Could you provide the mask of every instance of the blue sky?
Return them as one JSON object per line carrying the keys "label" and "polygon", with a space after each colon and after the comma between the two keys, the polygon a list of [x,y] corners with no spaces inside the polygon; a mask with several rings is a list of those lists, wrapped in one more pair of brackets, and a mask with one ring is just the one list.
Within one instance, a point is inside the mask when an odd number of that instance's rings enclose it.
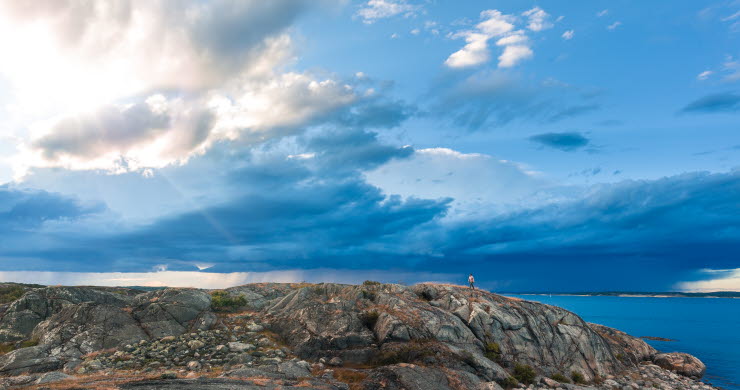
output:
{"label": "blue sky", "polygon": [[423,0],[193,1],[178,2],[72,2],[0,3],[0,40],[4,51],[0,80],[0,279],[72,284],[224,286],[255,281],[462,281],[473,271],[482,286],[498,291],[663,290],[740,290],[740,3],[736,1],[474,1],[456,2]]}

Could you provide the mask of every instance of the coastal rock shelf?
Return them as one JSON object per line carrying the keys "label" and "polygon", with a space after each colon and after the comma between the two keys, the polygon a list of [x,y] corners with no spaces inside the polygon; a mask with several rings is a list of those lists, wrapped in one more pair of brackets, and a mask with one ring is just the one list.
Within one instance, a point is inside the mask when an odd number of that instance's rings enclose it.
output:
{"label": "coastal rock shelf", "polygon": [[123,288],[85,287],[55,287],[29,288],[22,297],[0,307],[0,339],[5,353],[0,357],[0,388],[44,388],[53,382],[54,388],[191,389],[271,389],[295,387],[305,389],[480,389],[520,388],[601,389],[712,389],[699,380],[706,367],[695,357],[677,353],[661,354],[640,339],[608,327],[587,323],[575,314],[561,308],[451,285],[427,284],[408,286],[367,282],[362,285],[318,284],[252,284],[216,291],[171,288],[151,291]]}

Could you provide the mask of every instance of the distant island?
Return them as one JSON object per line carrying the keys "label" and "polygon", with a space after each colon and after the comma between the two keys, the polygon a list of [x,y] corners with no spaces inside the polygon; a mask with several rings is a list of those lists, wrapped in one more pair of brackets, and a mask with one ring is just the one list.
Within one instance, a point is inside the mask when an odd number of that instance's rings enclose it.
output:
{"label": "distant island", "polygon": [[698,292],[628,292],[608,291],[606,292],[520,292],[505,292],[499,293],[505,295],[546,295],[569,296],[606,296],[629,297],[673,297],[696,298],[740,298],[740,292],[734,291],[729,291],[707,292],[702,293]]}

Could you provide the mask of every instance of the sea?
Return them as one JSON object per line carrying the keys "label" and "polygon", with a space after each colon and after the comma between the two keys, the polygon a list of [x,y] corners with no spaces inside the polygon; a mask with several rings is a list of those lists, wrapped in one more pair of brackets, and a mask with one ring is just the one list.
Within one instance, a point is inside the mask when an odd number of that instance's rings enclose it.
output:
{"label": "sea", "polygon": [[564,308],[577,314],[587,321],[615,328],[637,337],[648,336],[671,339],[676,341],[663,341],[645,340],[660,352],[685,352],[696,356],[706,364],[707,372],[702,380],[715,386],[730,390],[740,390],[740,299],[725,298],[633,297],[611,296],[516,295],[504,294],[527,300],[540,302]]}

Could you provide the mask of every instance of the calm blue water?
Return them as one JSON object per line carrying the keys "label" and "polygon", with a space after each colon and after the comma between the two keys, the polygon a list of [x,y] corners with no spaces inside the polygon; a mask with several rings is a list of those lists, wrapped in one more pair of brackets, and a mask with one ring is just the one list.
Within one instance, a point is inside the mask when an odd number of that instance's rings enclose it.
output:
{"label": "calm blue water", "polygon": [[626,332],[634,336],[651,336],[668,338],[678,340],[674,342],[646,341],[660,351],[669,352],[677,351],[690,353],[703,361],[707,366],[707,373],[702,380],[727,389],[740,390],[740,299],[710,298],[652,298],[618,297],[545,296],[533,295],[510,295],[532,301],[536,301],[561,307],[576,313],[587,321],[612,327]]}

